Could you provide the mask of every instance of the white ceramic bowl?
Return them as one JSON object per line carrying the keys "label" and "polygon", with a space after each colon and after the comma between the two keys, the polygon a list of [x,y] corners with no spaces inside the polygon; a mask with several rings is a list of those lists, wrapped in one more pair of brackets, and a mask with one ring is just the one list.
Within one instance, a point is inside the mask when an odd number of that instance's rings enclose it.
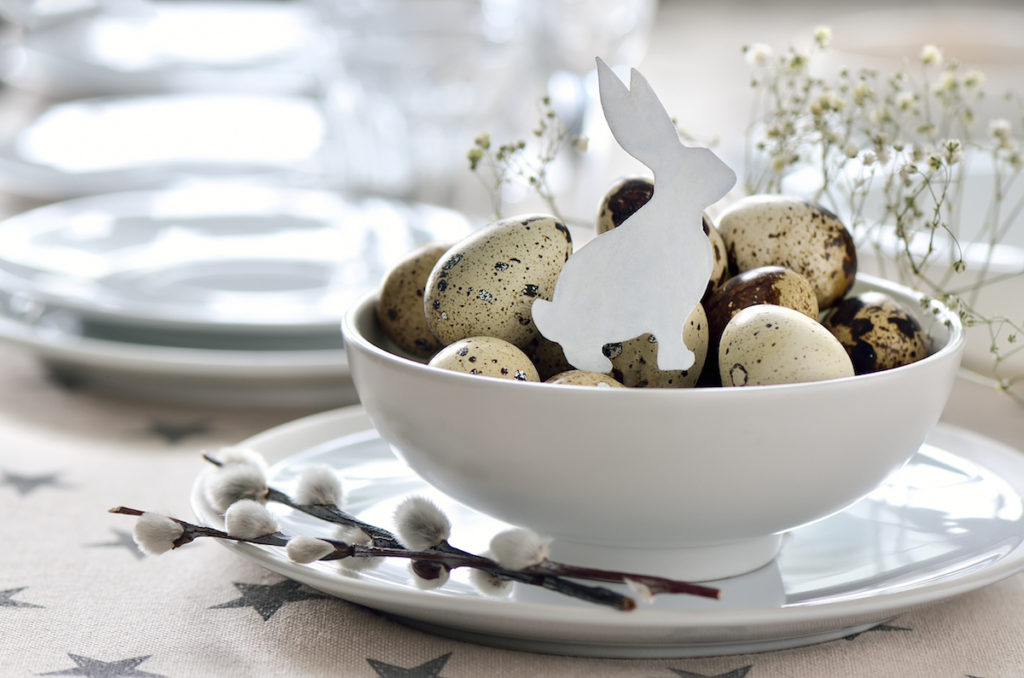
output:
{"label": "white ceramic bowl", "polygon": [[352,377],[364,407],[384,439],[427,482],[473,509],[554,537],[554,557],[594,566],[617,567],[696,580],[729,576],[760,567],[775,558],[783,532],[834,513],[863,497],[914,454],[941,414],[957,370],[965,339],[957,315],[936,304],[924,311],[915,292],[884,281],[861,278],[856,289],[886,291],[916,313],[932,339],[932,355],[914,364],[875,374],[822,382],[760,387],[689,389],[603,389],[510,381],[439,370],[395,354],[376,323],[373,294],[348,311],[342,326]]}

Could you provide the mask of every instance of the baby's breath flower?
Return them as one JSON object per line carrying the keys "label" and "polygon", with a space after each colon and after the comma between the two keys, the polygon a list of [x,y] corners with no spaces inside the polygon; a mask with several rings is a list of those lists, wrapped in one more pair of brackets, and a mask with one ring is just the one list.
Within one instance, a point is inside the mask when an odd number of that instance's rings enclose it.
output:
{"label": "baby's breath flower", "polygon": [[895,100],[896,105],[900,110],[905,111],[909,110],[914,107],[917,100],[916,94],[911,91],[905,90],[897,93]]}
{"label": "baby's breath flower", "polygon": [[588,150],[589,138],[585,135],[574,135],[570,141],[571,145],[576,152],[584,153]]}
{"label": "baby's breath flower", "polygon": [[870,113],[870,120],[875,124],[882,124],[891,121],[891,115],[887,107],[883,106],[877,106]]}
{"label": "baby's breath flower", "polygon": [[490,148],[491,141],[489,133],[485,132],[476,137],[474,141],[475,146],[482,150],[486,150]]}
{"label": "baby's breath flower", "polygon": [[862,161],[865,166],[871,166],[876,162],[877,158],[876,154],[872,151],[867,151],[863,154]]}
{"label": "baby's breath flower", "polygon": [[983,72],[976,70],[971,70],[966,73],[964,77],[963,83],[966,88],[973,89],[980,87],[985,81],[985,76]]}
{"label": "baby's breath flower", "polygon": [[467,153],[467,158],[469,161],[471,170],[475,171],[483,157],[483,152],[478,148],[471,148]]}
{"label": "baby's breath flower", "polygon": [[943,146],[946,152],[945,159],[948,165],[952,165],[957,163],[962,159],[963,151],[963,145],[959,139],[949,139],[943,142]]}
{"label": "baby's breath flower", "polygon": [[866,100],[871,98],[874,94],[868,83],[862,79],[857,84],[851,91],[854,102],[858,106],[863,104]]}
{"label": "baby's breath flower", "polygon": [[922,49],[920,55],[921,62],[925,65],[940,65],[943,60],[943,56],[941,50],[933,44],[927,44]]}
{"label": "baby's breath flower", "polygon": [[1012,130],[1012,124],[1008,119],[1002,118],[998,118],[990,121],[989,126],[989,134],[998,141],[1003,141],[1009,138]]}
{"label": "baby's breath flower", "polygon": [[938,82],[933,85],[933,91],[937,94],[941,94],[947,92],[952,92],[958,88],[959,84],[955,74],[951,71],[944,71]]}
{"label": "baby's breath flower", "polygon": [[858,155],[859,151],[856,145],[849,141],[843,148],[843,152],[846,157],[852,159]]}
{"label": "baby's breath flower", "polygon": [[749,64],[755,66],[764,66],[768,64],[773,54],[773,50],[770,46],[763,43],[754,43],[744,48],[745,59]]}
{"label": "baby's breath flower", "polygon": [[805,54],[805,53],[793,51],[790,55],[787,61],[787,66],[788,70],[794,73],[801,73],[806,70],[809,62],[809,55]]}
{"label": "baby's breath flower", "polygon": [[819,26],[815,29],[814,36],[815,44],[821,49],[826,49],[831,45],[832,33],[831,28],[827,26]]}

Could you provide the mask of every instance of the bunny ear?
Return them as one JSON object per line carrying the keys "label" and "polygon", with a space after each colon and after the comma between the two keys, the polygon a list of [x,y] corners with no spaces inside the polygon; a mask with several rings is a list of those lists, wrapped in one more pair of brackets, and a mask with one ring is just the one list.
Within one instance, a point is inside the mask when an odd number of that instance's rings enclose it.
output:
{"label": "bunny ear", "polygon": [[614,72],[600,57],[596,58],[599,85],[599,89],[602,106],[607,109],[609,105],[616,100],[620,101],[625,99],[629,96],[629,92],[623,83]]}

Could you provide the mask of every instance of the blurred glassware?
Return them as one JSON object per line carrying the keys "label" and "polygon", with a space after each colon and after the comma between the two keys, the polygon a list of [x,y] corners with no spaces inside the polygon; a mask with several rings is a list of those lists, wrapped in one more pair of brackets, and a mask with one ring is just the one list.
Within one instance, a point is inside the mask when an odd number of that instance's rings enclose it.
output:
{"label": "blurred glassware", "polygon": [[50,107],[0,146],[0,190],[19,196],[41,200],[56,200],[111,191],[163,187],[198,178],[223,177],[263,178],[284,185],[310,185],[318,180],[318,156],[325,140],[324,123],[318,106],[308,98],[256,95],[172,94],[160,96],[96,98],[60,103]]}
{"label": "blurred glassware", "polygon": [[456,175],[467,177],[465,154],[476,135],[486,130],[498,136],[525,128],[528,113],[542,91],[532,66],[528,4],[511,0],[362,0],[340,3],[329,0],[317,0],[316,4],[329,27],[332,51],[323,75],[322,92],[330,138],[325,168],[333,181],[348,188],[451,205]]}
{"label": "blurred glassware", "polygon": [[19,40],[0,51],[0,76],[10,85],[56,99],[116,94],[192,91],[275,93],[311,93],[315,88],[315,61],[321,53],[315,39],[317,32],[308,6],[301,2],[170,0],[135,0],[131,2],[88,2],[93,11],[68,14],[63,21],[26,26]]}

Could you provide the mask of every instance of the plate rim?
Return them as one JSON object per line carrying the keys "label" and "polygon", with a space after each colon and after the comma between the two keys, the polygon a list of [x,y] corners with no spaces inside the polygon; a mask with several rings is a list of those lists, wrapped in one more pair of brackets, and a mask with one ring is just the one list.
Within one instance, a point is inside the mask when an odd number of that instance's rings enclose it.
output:
{"label": "plate rim", "polygon": [[[935,582],[927,586],[824,604],[766,608],[736,608],[725,610],[660,610],[640,608],[628,613],[588,607],[572,607],[518,600],[499,600],[478,596],[446,595],[441,591],[422,591],[326,572],[293,563],[257,546],[221,541],[222,545],[277,573],[319,588],[326,586],[331,595],[376,608],[393,615],[423,623],[444,634],[447,624],[436,625],[440,594],[444,613],[494,620],[510,614],[517,619],[587,627],[584,631],[603,632],[628,629],[633,633],[661,633],[676,629],[725,629],[740,623],[766,630],[841,618],[855,620],[870,616],[877,624],[891,617],[995,583],[1024,569],[1024,542],[995,563],[951,581]],[[372,429],[372,423],[359,404],[309,416],[269,429],[238,443],[263,453],[272,465],[289,456],[285,451],[294,437],[325,435],[338,439]],[[963,428],[940,422],[937,428],[984,445],[986,455],[996,457],[996,467],[1016,464],[1019,490],[1024,480],[1024,460],[1016,449]],[[663,649],[693,647],[693,643],[622,641],[620,649],[655,647]],[[201,474],[192,486],[192,508],[200,522],[206,522],[196,495],[201,482]],[[708,646],[737,646],[741,652],[757,643],[742,641],[701,644]],[[554,642],[563,648],[586,644],[575,641]],[[999,474],[999,468],[993,468],[987,458],[985,467]],[[405,611],[394,611],[395,605]]]}

